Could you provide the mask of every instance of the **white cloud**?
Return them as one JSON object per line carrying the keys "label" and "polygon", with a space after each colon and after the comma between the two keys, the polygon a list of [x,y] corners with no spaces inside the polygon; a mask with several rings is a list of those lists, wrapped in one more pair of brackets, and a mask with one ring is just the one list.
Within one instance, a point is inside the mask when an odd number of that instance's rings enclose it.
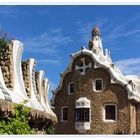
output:
{"label": "white cloud", "polygon": [[140,75],[140,58],[129,58],[131,59],[127,59],[115,61],[115,63],[120,69],[124,74],[136,75]]}
{"label": "white cloud", "polygon": [[0,8],[0,16],[6,18],[13,18],[19,20],[19,17],[27,16],[31,14],[30,13],[24,10],[21,10],[21,6],[19,9],[19,6],[11,5],[1,5]]}
{"label": "white cloud", "polygon": [[133,26],[133,22],[135,22],[139,23],[140,21],[140,16],[134,16],[136,17],[129,18],[129,19],[124,21],[119,19],[111,20],[109,18],[101,17],[96,18],[91,22],[85,23],[81,21],[76,22],[77,25],[78,23],[79,28],[78,30],[79,32],[82,36],[84,42],[88,42],[88,41],[91,37],[91,31],[93,27],[93,26],[97,26],[101,29],[101,33],[103,40],[103,42],[113,42],[113,43],[119,38],[124,38],[124,39],[132,36],[133,34],[133,39],[140,39],[140,24],[136,25],[138,26]]}
{"label": "white cloud", "polygon": [[58,47],[61,47],[61,45],[65,45],[68,44],[73,41],[70,36],[68,36],[64,35],[61,28],[56,28],[51,31],[45,32],[41,34],[38,36],[33,37],[29,38],[24,41],[25,47],[25,51],[30,52],[36,52],[44,54],[48,54],[52,53],[50,54],[57,52]]}
{"label": "white cloud", "polygon": [[59,65],[60,64],[60,60],[58,58],[57,60],[53,59],[41,59],[37,61],[40,63],[48,64]]}
{"label": "white cloud", "polygon": [[140,21],[140,16],[135,16],[137,17],[130,18],[130,19],[125,21],[125,23],[123,20],[115,21],[113,26],[112,30],[109,31],[108,34],[107,33],[104,37],[104,41],[114,41],[118,39],[119,38],[124,38],[124,40],[127,36],[127,38],[132,36],[133,34],[133,39],[137,36],[139,35],[140,31],[139,24],[137,26],[133,26],[133,22],[137,22],[138,24]]}
{"label": "white cloud", "polygon": [[91,37],[91,32],[93,27],[96,26],[101,27],[105,25],[108,21],[108,19],[104,17],[100,18],[95,17],[92,22],[85,23],[81,21],[80,20],[76,22],[76,24],[79,28],[78,29],[78,34],[79,32],[82,36],[83,42],[86,43],[88,42]]}

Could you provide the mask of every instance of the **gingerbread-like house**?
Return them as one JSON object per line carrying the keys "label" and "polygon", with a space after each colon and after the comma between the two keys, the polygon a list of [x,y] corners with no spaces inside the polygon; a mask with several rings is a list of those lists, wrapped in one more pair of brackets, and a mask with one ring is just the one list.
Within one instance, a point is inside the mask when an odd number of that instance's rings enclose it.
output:
{"label": "gingerbread-like house", "polygon": [[58,122],[55,127],[56,127],[56,133],[59,134],[140,134],[140,77],[133,75],[124,75],[117,66],[113,63],[111,59],[109,50],[107,49],[103,52],[102,41],[100,35],[100,31],[98,27],[94,27],[92,31],[92,38],[89,42],[88,49],[83,47],[76,53],[70,55],[71,57],[70,63],[65,71],[61,75],[60,73],[61,79],[58,88],[54,92],[53,99],[52,99],[56,114],[58,118]]}

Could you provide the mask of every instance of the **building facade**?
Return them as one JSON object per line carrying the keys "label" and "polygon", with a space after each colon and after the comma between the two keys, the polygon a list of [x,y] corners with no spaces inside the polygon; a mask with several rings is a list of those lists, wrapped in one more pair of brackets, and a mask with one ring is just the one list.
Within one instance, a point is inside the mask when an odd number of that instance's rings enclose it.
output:
{"label": "building facade", "polygon": [[59,134],[140,134],[140,79],[138,76],[130,75],[124,76],[117,66],[113,63],[111,59],[109,50],[107,49],[103,53],[102,43],[100,35],[100,31],[98,27],[94,27],[92,31],[92,38],[89,42],[88,49],[82,47],[76,54],[71,54],[71,58],[70,63],[65,71],[61,75],[60,73],[61,79],[58,88],[54,91],[53,102],[58,120],[58,122],[55,127],[56,127],[56,133]]}

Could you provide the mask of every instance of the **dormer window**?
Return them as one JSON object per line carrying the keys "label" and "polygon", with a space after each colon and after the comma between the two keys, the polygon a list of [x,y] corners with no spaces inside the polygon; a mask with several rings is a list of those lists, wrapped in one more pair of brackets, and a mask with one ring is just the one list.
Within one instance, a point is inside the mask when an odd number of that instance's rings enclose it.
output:
{"label": "dormer window", "polygon": [[68,94],[71,95],[74,93],[74,83],[72,82],[68,84]]}
{"label": "dormer window", "polygon": [[103,80],[101,79],[95,79],[94,84],[94,91],[99,92],[101,92],[103,89]]}

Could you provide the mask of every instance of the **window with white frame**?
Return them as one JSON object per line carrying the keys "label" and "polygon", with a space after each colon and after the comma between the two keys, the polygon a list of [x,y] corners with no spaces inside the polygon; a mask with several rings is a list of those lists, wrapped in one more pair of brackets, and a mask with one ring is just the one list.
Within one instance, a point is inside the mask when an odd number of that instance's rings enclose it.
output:
{"label": "window with white frame", "polygon": [[95,91],[99,92],[103,90],[103,80],[101,79],[95,79],[94,82],[94,91]]}
{"label": "window with white frame", "polygon": [[78,122],[89,122],[90,120],[90,108],[76,108],[75,111],[75,121]]}
{"label": "window with white frame", "polygon": [[115,104],[105,104],[104,107],[104,121],[116,121],[117,119],[117,105]]}
{"label": "window with white frame", "polygon": [[62,107],[62,108],[61,112],[62,110],[61,115],[61,121],[66,122],[68,119],[68,107]]}
{"label": "window with white frame", "polygon": [[68,94],[71,95],[74,93],[74,83],[72,82],[68,84]]}

